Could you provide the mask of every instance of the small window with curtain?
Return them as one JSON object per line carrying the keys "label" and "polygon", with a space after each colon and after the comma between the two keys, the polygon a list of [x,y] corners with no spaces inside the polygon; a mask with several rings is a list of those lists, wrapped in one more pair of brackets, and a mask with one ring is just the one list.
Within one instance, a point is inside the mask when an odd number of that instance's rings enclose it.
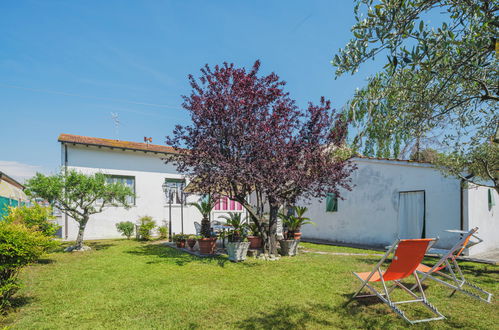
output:
{"label": "small window with curtain", "polygon": [[[134,194],[135,194],[135,177],[133,176],[108,175],[106,175],[106,176],[106,182],[111,184],[115,183],[119,183],[123,184],[131,189]],[[127,199],[127,203],[131,205],[135,205],[135,196],[128,196]]]}
{"label": "small window with curtain", "polygon": [[326,197],[326,212],[337,212],[338,210],[338,200],[336,194],[332,193],[328,193]]}

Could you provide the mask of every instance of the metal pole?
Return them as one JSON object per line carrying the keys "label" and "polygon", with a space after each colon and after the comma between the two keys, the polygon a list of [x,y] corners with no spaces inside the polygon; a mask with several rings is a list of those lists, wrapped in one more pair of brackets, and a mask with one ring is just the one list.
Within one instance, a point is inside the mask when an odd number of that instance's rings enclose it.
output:
{"label": "metal pole", "polygon": [[180,199],[181,207],[181,233],[183,236],[184,232],[184,224],[183,213],[184,199],[185,197],[183,191],[181,191],[181,201]]}
{"label": "metal pole", "polygon": [[171,241],[172,233],[172,211],[171,207],[172,203],[172,192],[170,191],[168,191],[169,207],[169,241]]}

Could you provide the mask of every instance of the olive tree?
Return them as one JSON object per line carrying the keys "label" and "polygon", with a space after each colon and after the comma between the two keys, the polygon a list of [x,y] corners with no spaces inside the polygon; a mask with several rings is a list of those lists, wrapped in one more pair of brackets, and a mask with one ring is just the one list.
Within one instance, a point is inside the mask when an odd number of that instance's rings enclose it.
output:
{"label": "olive tree", "polygon": [[99,173],[88,175],[83,174],[73,170],[68,170],[55,175],[49,176],[40,173],[26,182],[26,192],[29,196],[43,199],[48,201],[54,206],[73,218],[79,225],[78,233],[75,245],[67,250],[84,250],[89,248],[83,245],[84,232],[90,216],[102,212],[106,207],[113,206],[121,206],[127,208],[131,207],[127,199],[135,194],[130,188],[121,183],[109,183],[106,179],[106,175]]}
{"label": "olive tree", "polygon": [[498,86],[499,66],[497,51],[499,24],[499,6],[497,1],[474,0],[355,0],[354,5],[355,24],[351,29],[353,38],[334,56],[332,63],[336,68],[336,78],[348,73],[355,74],[362,64],[375,58],[386,58],[385,66],[375,75],[369,78],[365,87],[357,90],[345,109],[354,131],[353,145],[365,155],[404,157],[412,153],[418,154],[422,148],[435,147],[449,156],[441,162],[442,168],[474,183],[496,176],[497,167],[491,166],[498,163],[496,148],[489,140],[497,131],[499,120],[499,90]]}

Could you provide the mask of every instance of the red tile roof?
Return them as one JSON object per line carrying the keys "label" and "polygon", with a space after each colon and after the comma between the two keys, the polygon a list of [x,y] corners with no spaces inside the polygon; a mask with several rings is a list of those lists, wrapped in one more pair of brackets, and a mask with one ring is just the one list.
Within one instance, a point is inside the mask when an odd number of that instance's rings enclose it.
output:
{"label": "red tile roof", "polygon": [[127,150],[132,150],[149,152],[162,153],[178,153],[173,147],[135,142],[128,141],[124,141],[100,138],[91,137],[68,134],[62,134],[58,137],[58,141],[64,143],[78,144],[90,146],[94,146],[115,148]]}

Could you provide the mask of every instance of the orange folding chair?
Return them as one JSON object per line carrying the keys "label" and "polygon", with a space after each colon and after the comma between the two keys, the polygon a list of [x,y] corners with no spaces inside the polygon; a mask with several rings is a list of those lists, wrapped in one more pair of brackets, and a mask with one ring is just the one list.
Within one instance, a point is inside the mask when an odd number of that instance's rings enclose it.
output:
{"label": "orange folding chair", "polygon": [[[456,260],[461,254],[465,248],[480,243],[482,240],[474,234],[478,231],[478,227],[475,227],[468,232],[456,231],[449,231],[462,234],[463,235],[453,247],[445,253],[437,263],[432,268],[421,263],[416,269],[418,273],[422,274],[421,281],[422,282],[428,278],[432,279],[452,289],[453,289],[451,296],[457,291],[459,291],[481,301],[490,303],[493,295],[474,284],[466,280]],[[416,289],[416,285],[414,285],[411,289],[412,290]],[[478,241],[470,241],[472,237]],[[442,277],[440,278],[436,277],[435,275]]]}
{"label": "orange folding chair", "polygon": [[[445,318],[434,306],[427,301],[425,294],[418,276],[416,270],[423,259],[428,248],[435,243],[436,239],[400,239],[393,243],[387,252],[374,268],[371,272],[353,273],[362,283],[358,291],[354,294],[350,300],[357,298],[371,297],[376,296],[385,303],[396,313],[408,322],[412,324],[436,320],[440,320]],[[407,303],[421,303],[435,315],[437,317],[414,320],[409,319],[398,305]],[[393,301],[389,295],[397,286],[416,299],[404,301]],[[400,282],[400,281],[412,275],[415,278],[417,286],[420,292],[421,296],[419,296]],[[385,271],[381,271],[381,266],[392,253],[394,254],[391,263]],[[369,283],[374,282],[381,282],[383,287],[383,293],[378,292],[374,286]],[[365,286],[374,294],[362,295],[358,295]],[[393,282],[393,286],[387,289],[387,282]]]}

